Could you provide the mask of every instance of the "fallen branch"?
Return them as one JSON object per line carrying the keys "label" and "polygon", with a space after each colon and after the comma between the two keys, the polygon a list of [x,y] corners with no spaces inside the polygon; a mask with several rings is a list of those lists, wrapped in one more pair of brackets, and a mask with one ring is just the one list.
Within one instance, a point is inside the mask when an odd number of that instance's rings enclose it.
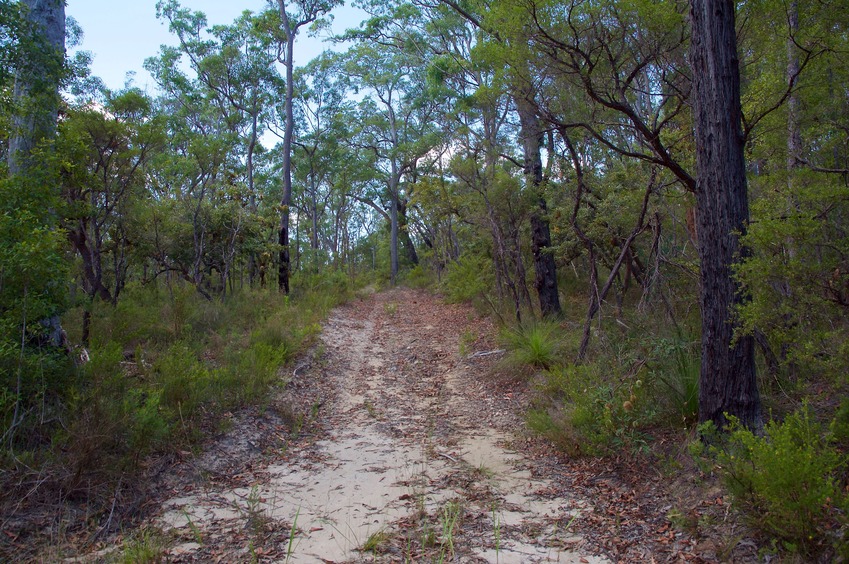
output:
{"label": "fallen branch", "polygon": [[450,460],[455,463],[459,464],[459,461],[455,458],[447,454],[443,453],[440,452],[439,455],[445,458]]}
{"label": "fallen branch", "polygon": [[481,351],[468,355],[468,359],[483,357],[492,355],[497,354],[501,354],[506,353],[506,349],[494,349],[496,350],[485,351]]}

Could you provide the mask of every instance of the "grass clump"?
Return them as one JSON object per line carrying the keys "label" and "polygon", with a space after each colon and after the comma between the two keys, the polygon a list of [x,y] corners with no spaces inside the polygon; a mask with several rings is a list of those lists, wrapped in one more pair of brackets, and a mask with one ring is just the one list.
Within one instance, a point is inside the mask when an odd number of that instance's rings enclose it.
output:
{"label": "grass clump", "polygon": [[381,530],[370,535],[363,544],[360,549],[361,552],[369,552],[376,555],[382,553],[391,538],[389,536],[385,531]]}
{"label": "grass clump", "polygon": [[145,529],[132,536],[124,541],[123,549],[117,561],[122,564],[153,564],[163,561],[166,554],[166,544],[163,533],[158,530]]}
{"label": "grass clump", "polygon": [[751,526],[780,545],[785,550],[808,557],[828,552],[839,553],[842,558],[849,556],[849,544],[845,539],[849,499],[840,484],[848,466],[846,456],[836,448],[835,423],[827,431],[815,418],[806,403],[801,408],[786,417],[783,422],[772,421],[768,423],[762,436],[756,435],[732,418],[727,436],[721,437],[711,423],[701,425],[700,430],[710,447],[701,442],[693,444],[692,453],[712,460],[714,468],[731,494],[733,502]]}
{"label": "grass clump", "polygon": [[561,330],[556,323],[545,321],[537,321],[502,332],[502,339],[508,351],[507,362],[514,367],[519,368],[543,369],[547,370],[552,368],[562,360],[564,349],[564,343]]}
{"label": "grass clump", "polygon": [[696,422],[698,417],[699,382],[700,372],[700,357],[698,352],[699,340],[692,339],[688,340],[679,335],[674,338],[662,338],[655,341],[651,354],[652,362],[649,376],[657,385],[657,400],[664,405],[658,406],[667,412],[675,424],[682,423],[688,427]]}

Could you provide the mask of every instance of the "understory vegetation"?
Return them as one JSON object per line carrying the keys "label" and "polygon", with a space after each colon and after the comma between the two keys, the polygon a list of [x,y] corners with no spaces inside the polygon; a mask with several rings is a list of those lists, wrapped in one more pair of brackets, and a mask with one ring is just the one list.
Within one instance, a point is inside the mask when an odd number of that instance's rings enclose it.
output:
{"label": "understory vegetation", "polygon": [[[287,383],[287,364],[311,346],[328,311],[353,295],[353,284],[346,276],[295,276],[291,298],[283,300],[275,290],[245,289],[221,301],[209,301],[184,283],[129,286],[119,307],[99,303],[91,312],[89,349],[77,348],[72,356],[49,347],[29,350],[20,358],[17,351],[3,357],[4,375],[14,376],[19,369],[38,376],[27,380],[18,402],[7,393],[0,408],[5,444],[0,462],[3,489],[16,495],[4,497],[5,523],[28,517],[20,514],[18,500],[27,499],[26,509],[47,515],[63,515],[61,535],[84,533],[90,520],[108,528],[117,496],[136,496],[149,461],[199,449],[204,440],[225,429],[230,413],[247,406],[268,407],[275,391]],[[84,307],[70,308],[63,319],[64,326],[80,328]],[[122,509],[111,527],[126,526]],[[15,381],[3,380],[4,390],[14,389]],[[71,342],[80,342],[73,331],[68,335]],[[78,354],[86,354],[86,362],[80,362]]]}

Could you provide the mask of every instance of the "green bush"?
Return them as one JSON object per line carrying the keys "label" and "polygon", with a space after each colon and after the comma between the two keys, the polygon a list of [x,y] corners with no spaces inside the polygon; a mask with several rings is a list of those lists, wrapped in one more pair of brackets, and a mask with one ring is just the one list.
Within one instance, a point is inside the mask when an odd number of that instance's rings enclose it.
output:
{"label": "green bush", "polygon": [[617,451],[622,448],[640,448],[646,445],[640,429],[653,418],[654,412],[646,397],[645,389],[641,381],[609,383],[602,378],[597,367],[589,365],[561,366],[544,372],[538,390],[543,404],[530,411],[527,420],[529,426],[556,444],[571,455],[601,455]]}
{"label": "green bush", "polygon": [[456,303],[473,301],[481,296],[486,294],[492,286],[492,268],[489,260],[485,257],[469,255],[447,265],[442,280],[441,289],[447,301]]}
{"label": "green bush", "polygon": [[658,339],[654,344],[652,369],[647,378],[656,381],[657,399],[665,403],[662,407],[670,412],[671,417],[687,426],[696,423],[698,416],[698,409],[700,366],[699,344],[697,340],[689,340],[679,337],[672,339]]}
{"label": "green bush", "polygon": [[284,347],[275,347],[266,343],[258,342],[251,344],[248,348],[231,350],[227,356],[227,364],[218,371],[216,384],[218,388],[217,395],[228,408],[244,405],[253,401],[261,400],[278,378],[278,372],[280,368],[289,359],[290,351]]}
{"label": "green bush", "polygon": [[125,399],[125,412],[129,414],[129,425],[126,431],[128,436],[128,452],[137,460],[165,444],[169,436],[171,426],[163,416],[160,406],[160,395],[153,392],[146,393],[136,388],[128,393]]}
{"label": "green bush", "polygon": [[[846,218],[849,213],[849,185],[836,174],[831,178],[801,169],[794,173],[793,183],[777,182],[768,175],[754,177],[753,189],[761,188],[763,196],[753,201],[752,220],[742,242],[753,252],[744,261],[736,265],[736,274],[749,298],[739,306],[739,317],[743,330],[750,335],[759,330],[766,336],[779,361],[793,375],[817,378],[822,374],[839,382],[849,369],[849,329],[847,325],[846,302],[849,297],[849,232],[846,228]],[[788,213],[790,201],[793,207],[792,213]]]}
{"label": "green bush", "polygon": [[154,369],[160,390],[160,405],[178,419],[184,420],[193,415],[196,409],[203,403],[212,399],[211,388],[214,373],[198,359],[194,351],[182,342],[177,342],[169,348],[155,364]]}
{"label": "green bush", "polygon": [[[810,554],[822,551],[829,545],[840,548],[847,521],[845,512],[849,505],[849,501],[839,482],[846,469],[846,457],[835,448],[833,431],[825,429],[815,420],[807,404],[780,422],[772,421],[767,425],[763,436],[755,435],[732,419],[729,436],[706,449],[697,445],[696,453],[707,451],[715,460],[716,468],[737,506],[752,526],[782,543],[786,549]],[[702,436],[715,437],[716,429],[710,424],[701,426]]]}
{"label": "green bush", "polygon": [[508,362],[518,367],[530,367],[540,369],[550,369],[562,360],[564,346],[561,328],[554,322],[538,321],[502,332],[502,339],[509,352]]}
{"label": "green bush", "polygon": [[434,285],[435,279],[433,271],[421,264],[415,266],[403,274],[403,280],[404,284],[410,287],[423,289],[430,288]]}

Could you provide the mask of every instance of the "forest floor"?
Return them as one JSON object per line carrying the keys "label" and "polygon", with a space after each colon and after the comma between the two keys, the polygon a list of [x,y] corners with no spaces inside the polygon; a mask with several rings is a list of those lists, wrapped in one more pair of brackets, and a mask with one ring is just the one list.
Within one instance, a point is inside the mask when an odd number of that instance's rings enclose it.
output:
{"label": "forest floor", "polygon": [[[146,508],[146,525],[84,560],[108,559],[118,545],[159,543],[170,562],[596,562],[642,562],[750,560],[754,549],[733,532],[706,534],[703,523],[721,524],[727,514],[722,498],[706,488],[674,488],[682,479],[675,470],[663,473],[639,458],[571,460],[524,430],[523,413],[531,397],[527,383],[494,370],[500,357],[492,324],[466,305],[448,305],[429,293],[407,289],[366,294],[333,312],[323,329],[318,345],[290,372],[285,390],[265,407],[233,414],[224,430],[199,454],[184,453],[181,461],[160,474]],[[679,515],[677,526],[670,522],[671,513]]]}

